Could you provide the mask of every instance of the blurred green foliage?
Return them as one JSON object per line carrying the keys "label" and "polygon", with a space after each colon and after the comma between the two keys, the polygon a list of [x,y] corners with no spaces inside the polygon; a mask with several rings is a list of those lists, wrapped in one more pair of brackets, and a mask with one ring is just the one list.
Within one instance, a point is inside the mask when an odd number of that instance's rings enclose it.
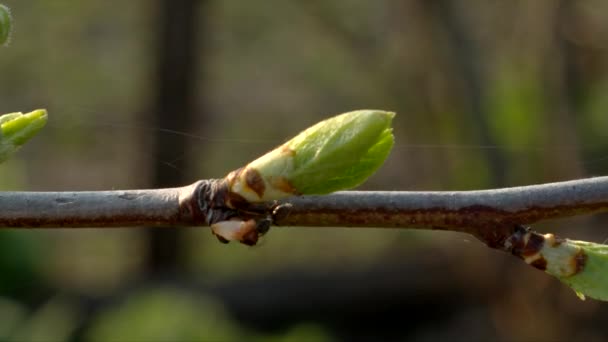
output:
{"label": "blurred green foliage", "polygon": [[165,341],[169,340],[180,341],[268,341],[281,342],[304,341],[317,341],[321,342],[331,340],[327,333],[317,326],[305,324],[298,325],[283,333],[272,335],[262,335],[250,332],[234,324],[220,303],[211,298],[197,297],[169,288],[158,288],[160,289],[143,290],[139,293],[126,299],[124,303],[100,315],[89,332],[88,341]]}
{"label": "blurred green foliage", "polygon": [[113,341],[118,340],[141,341],[165,341],[169,340],[184,341],[210,340],[221,341],[236,341],[243,337],[237,328],[222,310],[221,304],[214,302],[213,299],[197,298],[196,299],[185,293],[168,289],[146,290],[129,298],[117,308],[100,315],[97,322],[91,330],[90,335],[90,341]]}
{"label": "blurred green foliage", "polygon": [[81,313],[77,304],[69,298],[60,295],[51,298],[41,306],[34,312],[24,316],[13,328],[8,335],[2,336],[4,340],[13,341],[68,341],[78,326],[79,318]]}
{"label": "blurred green foliage", "polygon": [[0,293],[7,295],[20,297],[37,288],[44,284],[41,269],[43,266],[44,246],[40,246],[40,241],[32,238],[26,234],[21,232],[6,231],[0,235],[0,274],[7,275],[0,284]]}

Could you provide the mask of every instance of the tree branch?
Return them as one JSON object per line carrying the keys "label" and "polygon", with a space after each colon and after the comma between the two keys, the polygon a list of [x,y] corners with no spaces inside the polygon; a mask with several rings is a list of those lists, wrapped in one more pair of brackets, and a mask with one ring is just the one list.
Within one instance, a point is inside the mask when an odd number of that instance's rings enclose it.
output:
{"label": "tree branch", "polygon": [[193,219],[192,210],[189,209],[187,196],[193,194],[196,183],[190,186],[178,188],[139,190],[94,191],[68,192],[0,192],[0,226],[14,228],[67,228],[148,226],[185,226],[198,224]]}
{"label": "tree branch", "polygon": [[428,229],[461,230],[468,227],[489,227],[504,224],[530,224],[538,221],[599,212],[608,210],[608,177],[598,177],[571,181],[519,187],[473,191],[434,192],[384,191],[357,191],[339,192],[324,196],[303,196],[289,199],[290,206],[283,209],[279,208],[275,222],[279,225],[318,226],[375,227],[403,227]]}
{"label": "tree branch", "polygon": [[[450,230],[470,233],[481,228],[490,230],[497,226],[533,223],[542,220],[608,211],[608,176],[571,181],[509,188],[474,191],[433,192],[403,191],[350,191],[321,196],[307,196],[293,197],[280,202],[274,213],[274,224],[281,226],[317,226],[413,228]],[[186,187],[163,189],[79,192],[0,192],[0,226],[17,228],[36,227],[56,228],[73,227],[178,226],[195,226],[207,224],[200,206],[209,195],[207,187],[200,186],[207,181],[200,181]]]}
{"label": "tree branch", "polygon": [[369,192],[354,191],[348,192],[340,192],[325,196],[305,196],[289,199],[289,205],[279,207],[276,211],[274,223],[283,226],[323,226],[410,228],[448,230],[472,234],[493,248],[502,248],[506,239],[514,233],[518,225],[529,224],[544,220],[594,213],[608,210],[608,176],[571,181],[509,188],[473,191],[433,192],[391,192],[387,191]]}
{"label": "tree branch", "polygon": [[244,244],[256,244],[259,235],[266,233],[267,223],[284,226],[415,228],[447,230],[472,234],[491,247],[513,254],[533,266],[555,276],[579,293],[597,299],[608,300],[606,289],[608,278],[604,279],[608,265],[606,246],[586,242],[563,239],[550,234],[539,234],[523,226],[542,220],[608,211],[608,176],[571,181],[510,188],[475,191],[436,192],[380,191],[351,191],[322,196],[303,196],[293,197],[274,203],[248,203],[230,191],[226,180],[202,180],[186,187],[148,190],[74,192],[0,192],[0,227],[33,228],[160,226],[198,226],[214,224],[213,232],[225,243],[228,239],[216,231],[221,224],[245,228],[246,234],[237,239]]}

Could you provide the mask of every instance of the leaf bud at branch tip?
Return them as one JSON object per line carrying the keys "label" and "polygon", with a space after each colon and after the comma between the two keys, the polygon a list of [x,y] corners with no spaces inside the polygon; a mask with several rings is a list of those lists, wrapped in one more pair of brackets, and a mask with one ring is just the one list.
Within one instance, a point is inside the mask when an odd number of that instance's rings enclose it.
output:
{"label": "leaf bud at branch tip", "polygon": [[606,245],[560,238],[552,234],[540,234],[527,228],[517,230],[506,243],[506,250],[523,259],[526,263],[555,277],[574,290],[581,299],[588,297],[608,302],[608,246]]}
{"label": "leaf bud at branch tip", "polygon": [[272,222],[270,213],[271,207],[265,207],[261,210],[255,209],[255,204],[266,203],[296,195],[325,194],[358,186],[374,173],[385,161],[393,145],[393,138],[391,124],[395,113],[378,110],[360,110],[342,114],[320,122],[305,130],[287,142],[245,166],[230,173],[222,180],[225,185],[224,206],[242,213],[257,213],[258,217],[254,220],[236,217],[228,221],[215,222],[211,224],[213,233],[223,242],[234,240],[250,245],[256,244],[258,237],[266,233]]}
{"label": "leaf bud at branch tip", "polygon": [[287,142],[252,162],[245,167],[230,174],[227,178],[231,185],[231,191],[241,196],[250,202],[259,202],[275,200],[295,195],[326,194],[336,191],[353,188],[361,184],[381,166],[387,157],[394,143],[391,125],[395,113],[378,110],[359,110],[342,114],[320,122],[305,130]]}
{"label": "leaf bud at branch tip", "polygon": [[20,112],[5,114],[0,117],[0,162],[2,162],[9,158],[19,147],[29,140],[41,130],[45,125],[47,121],[47,112],[43,109],[40,109],[24,114]]}
{"label": "leaf bud at branch tip", "polygon": [[0,4],[0,45],[7,46],[10,41],[11,34],[13,25],[10,10],[7,6]]}

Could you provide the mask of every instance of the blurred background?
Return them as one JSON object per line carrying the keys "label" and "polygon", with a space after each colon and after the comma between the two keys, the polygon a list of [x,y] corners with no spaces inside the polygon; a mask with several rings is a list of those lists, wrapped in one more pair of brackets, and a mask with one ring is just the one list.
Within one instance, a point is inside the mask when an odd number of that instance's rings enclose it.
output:
{"label": "blurred background", "polygon": [[[404,190],[468,190],[558,181],[608,173],[608,1],[535,1],[309,1],[165,0],[147,1],[3,0],[13,11],[16,26],[10,46],[0,49],[0,112],[27,111],[41,107],[49,109],[50,124],[10,161],[0,166],[0,189],[49,191],[127,189],[186,185],[203,178],[221,177],[323,118],[355,109],[374,108],[397,111],[394,127],[396,145],[388,161],[361,189]],[[491,250],[470,236],[455,233],[406,230],[273,228],[258,247],[219,244],[207,228],[169,229],[88,229],[0,231],[0,340],[39,341],[344,341],[389,340],[604,341],[608,305],[592,300],[580,301],[570,289],[513,257]],[[572,238],[602,242],[608,238],[608,216],[601,215],[543,223],[534,228]]]}

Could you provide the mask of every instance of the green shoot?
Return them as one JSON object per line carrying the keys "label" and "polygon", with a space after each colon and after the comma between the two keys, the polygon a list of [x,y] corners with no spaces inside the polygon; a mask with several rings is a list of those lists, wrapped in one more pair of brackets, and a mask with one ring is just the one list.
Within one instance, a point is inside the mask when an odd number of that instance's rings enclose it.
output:
{"label": "green shoot", "polygon": [[585,296],[599,300],[608,301],[608,246],[590,242],[570,240],[566,240],[566,246],[569,245],[580,250],[579,258],[584,258],[584,266],[575,274],[571,276],[561,276],[547,269],[547,272],[556,276],[564,283],[573,289],[581,299],[585,299]]}
{"label": "green shoot", "polygon": [[47,113],[45,109],[40,109],[24,114],[20,112],[16,113],[11,113],[0,116],[0,163],[5,161],[14,153],[26,142],[34,136],[40,129],[44,127],[47,121]]}
{"label": "green shoot", "polygon": [[251,202],[271,201],[295,195],[325,194],[358,186],[374,173],[385,161],[393,145],[391,123],[395,113],[377,110],[359,110],[339,115],[320,122],[302,132],[287,142],[249,164],[244,168],[231,173],[227,178],[231,185],[230,190]]}
{"label": "green shoot", "polygon": [[4,5],[0,4],[0,44],[5,46],[9,43],[12,30],[12,19],[11,14],[9,8]]}
{"label": "green shoot", "polygon": [[[325,194],[358,186],[370,176],[383,164],[393,145],[393,138],[391,124],[395,113],[376,110],[360,110],[339,115],[320,122],[302,132],[287,142],[245,166],[227,175],[224,180],[227,202],[222,204],[240,212],[252,211],[252,204],[260,202],[271,202],[279,199],[296,195]],[[211,223],[212,232],[223,242],[237,240],[248,245],[256,245],[259,236],[265,234],[272,223],[268,217],[244,220],[242,216]]]}
{"label": "green shoot", "polygon": [[601,300],[608,301],[608,246],[589,242],[564,239],[549,233],[544,235],[525,228],[516,231],[507,241],[505,245],[507,251],[523,259],[526,263],[555,277],[574,290],[581,299],[588,297]]}

